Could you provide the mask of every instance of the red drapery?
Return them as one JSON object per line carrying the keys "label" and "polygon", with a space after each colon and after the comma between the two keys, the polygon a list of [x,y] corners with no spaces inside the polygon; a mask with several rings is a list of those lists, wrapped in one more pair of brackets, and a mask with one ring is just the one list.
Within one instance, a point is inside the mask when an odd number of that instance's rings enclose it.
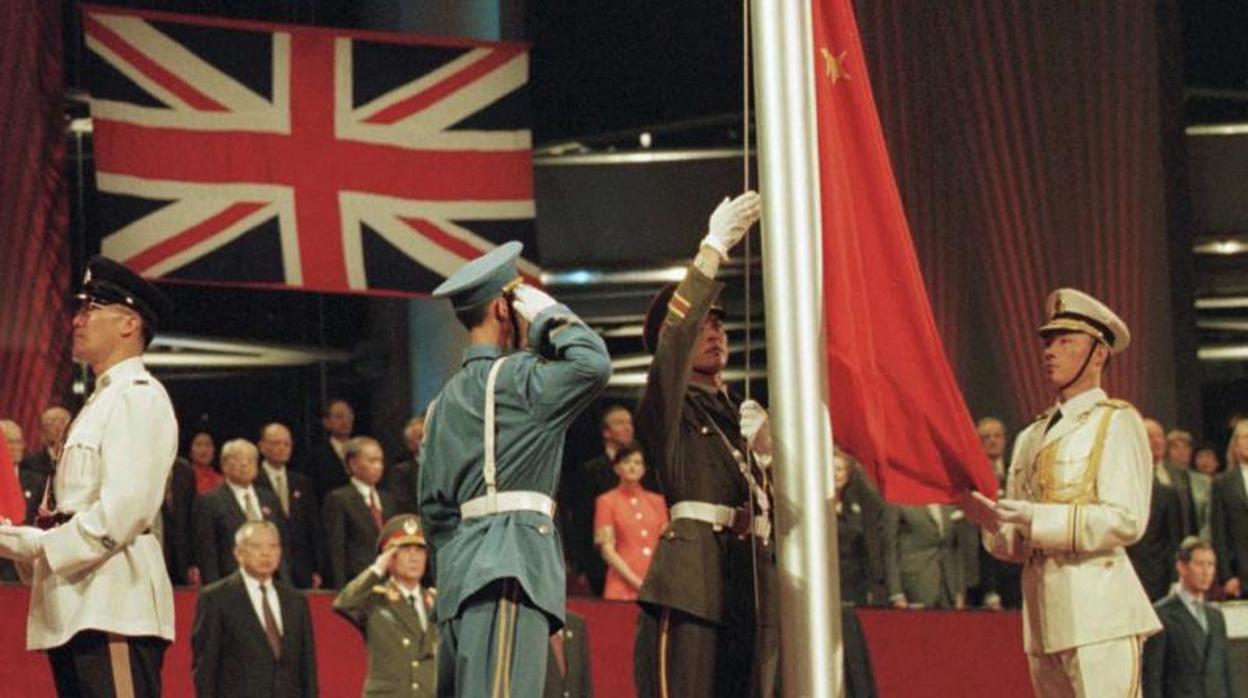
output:
{"label": "red drapery", "polygon": [[1107,390],[1147,411],[1168,414],[1175,395],[1174,348],[1164,212],[1156,11],[1132,3],[1003,3],[975,0],[953,8],[939,3],[859,2],[859,20],[885,134],[940,333],[976,417],[992,411],[1018,427],[1053,399],[1039,369],[1040,345],[1034,330],[1042,318],[1044,297],[1056,286],[1075,286],[1103,299],[1126,319],[1138,344],[1114,360],[1106,374]]}
{"label": "red drapery", "polygon": [[66,305],[70,279],[66,182],[63,172],[65,157],[65,132],[61,103],[63,93],[60,4],[34,0],[14,0],[0,4],[0,134],[0,362],[0,416],[12,419],[25,429],[27,444],[34,444],[39,412],[62,395],[71,375],[68,353],[69,331]]}

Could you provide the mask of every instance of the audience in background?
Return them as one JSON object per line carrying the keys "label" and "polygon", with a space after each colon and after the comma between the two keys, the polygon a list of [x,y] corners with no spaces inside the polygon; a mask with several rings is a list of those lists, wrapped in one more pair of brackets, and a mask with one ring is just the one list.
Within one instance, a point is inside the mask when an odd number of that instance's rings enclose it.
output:
{"label": "audience in background", "polygon": [[0,419],[0,432],[2,432],[8,449],[9,455],[15,467],[20,467],[21,462],[25,456],[25,442],[23,432],[20,426],[14,421],[7,419]]}
{"label": "audience in background", "polygon": [[63,407],[53,406],[48,408],[41,414],[39,428],[39,448],[33,451],[28,451],[20,463],[20,469],[37,471],[47,475],[53,473],[53,466],[59,456],[71,418],[70,412]]}
{"label": "audience in background", "polygon": [[196,490],[195,474],[191,465],[181,458],[177,458],[167,479],[164,499],[161,506],[160,515],[152,524],[152,529],[161,543],[167,570],[171,581],[175,585],[189,585],[198,586],[201,582],[199,571],[193,556],[193,513]]}
{"label": "audience in background", "polygon": [[379,443],[371,437],[361,436],[348,440],[344,453],[350,473],[349,482],[327,494],[323,508],[326,541],[328,548],[328,583],[333,588],[339,588],[354,578],[374,561],[374,547],[385,521],[394,514],[394,501],[388,492],[378,490],[376,486],[384,471],[384,455]]}
{"label": "audience in background", "polygon": [[254,520],[243,523],[234,534],[233,555],[238,569],[221,580],[205,587],[198,597],[191,635],[193,680],[198,698],[311,698],[317,696],[316,651],[311,616],[306,598],[275,575],[282,565],[282,544],[278,527],[271,522]]}
{"label": "audience in background", "polygon": [[[25,443],[20,426],[8,419],[0,419],[0,430],[3,434],[8,448],[25,504],[24,522],[29,524],[33,522],[44,491],[47,475],[41,472],[32,470],[22,470],[18,465],[23,456]],[[7,559],[0,559],[0,581],[19,581],[19,576],[14,563]]]}
{"label": "audience in background", "polygon": [[[1021,565],[1000,560],[992,556],[980,542],[980,529],[967,519],[962,525],[973,533],[971,537],[963,539],[964,553],[975,555],[979,565],[978,586],[968,585],[968,605],[973,607],[980,606],[993,610],[1004,608],[1019,608],[1022,602],[1021,587]],[[1006,459],[1007,453],[1007,437],[1004,423],[998,418],[989,416],[980,419],[976,426],[984,451],[993,467],[998,489],[995,495],[999,497],[1004,495],[1009,473],[1009,464]]]}
{"label": "audience in background", "polygon": [[1164,484],[1162,478],[1170,476],[1164,462],[1165,442],[1164,429],[1155,419],[1144,419],[1154,466],[1149,518],[1144,535],[1137,543],[1127,547],[1126,551],[1150,600],[1156,601],[1168,594],[1173,578],[1173,556],[1184,536],[1184,522],[1179,491],[1174,487]]}
{"label": "audience in background", "polygon": [[293,586],[305,589],[318,589],[323,584],[320,570],[324,567],[325,547],[321,526],[321,511],[311,479],[307,475],[289,468],[293,444],[289,429],[281,423],[270,423],[261,430],[258,448],[262,458],[255,482],[257,487],[272,492],[279,504],[287,535],[286,548],[290,553],[289,566]]}
{"label": "audience in background", "polygon": [[1177,552],[1178,583],[1172,593],[1154,605],[1164,631],[1148,639],[1144,646],[1142,679],[1145,698],[1228,698],[1233,695],[1232,690],[1226,621],[1221,611],[1207,604],[1205,596],[1215,582],[1216,556],[1210,544],[1195,537],[1187,537]]}
{"label": "audience in background", "polygon": [[321,422],[324,432],[324,437],[310,445],[305,462],[307,471],[313,480],[318,500],[324,502],[329,492],[347,484],[350,478],[346,462],[347,443],[353,433],[355,417],[353,407],[343,399],[331,399],[323,405],[321,413]]}
{"label": "audience in background", "polygon": [[1210,521],[1213,479],[1219,473],[1221,466],[1216,452],[1212,446],[1205,444],[1195,449],[1192,457],[1193,465],[1190,474],[1193,507],[1197,528],[1197,535],[1201,540],[1212,541],[1212,537]]}
{"label": "audience in background", "polygon": [[[571,577],[584,575],[595,596],[603,593],[607,571],[606,566],[596,547],[594,539],[595,521],[595,506],[597,497],[615,487],[617,482],[613,464],[618,451],[635,442],[632,410],[621,404],[615,403],[607,406],[602,413],[599,424],[602,441],[602,452],[564,475],[560,483],[558,496],[560,524],[567,532],[564,542],[566,554],[573,567]],[[657,479],[654,473],[646,473],[641,485],[651,491],[658,491]]]}
{"label": "audience in background", "polygon": [[644,489],[641,484],[646,468],[640,445],[632,444],[616,450],[613,467],[617,478],[617,486],[595,498],[594,541],[607,568],[603,598],[611,600],[637,600],[639,590],[648,570],[660,535],[669,522],[668,510],[663,495]]}
{"label": "audience in background", "polygon": [[222,475],[215,462],[216,455],[215,442],[211,434],[204,431],[200,431],[193,434],[188,447],[188,460],[193,470],[195,481],[195,489],[198,494],[205,494],[218,488],[224,480]]}
{"label": "audience in background", "polygon": [[395,501],[396,513],[416,513],[418,499],[417,486],[418,480],[420,448],[423,440],[425,416],[423,414],[411,418],[405,426],[402,435],[404,443],[408,450],[409,455],[407,459],[395,463],[387,468],[379,485],[379,489],[388,491]]}
{"label": "audience in background", "polygon": [[[280,527],[285,523],[276,497],[270,490],[254,487],[258,469],[258,453],[255,445],[243,439],[227,441],[222,447],[221,462],[225,481],[214,490],[197,498],[194,509],[195,558],[202,583],[209,584],[233,573],[238,565],[234,549],[234,535],[245,522],[269,521]],[[286,569],[288,555],[282,555],[283,569],[278,573],[285,579],[290,579]]]}
{"label": "audience in background", "polygon": [[884,501],[857,464],[843,451],[836,449],[833,458],[836,505],[841,603],[860,606],[885,603],[883,553],[882,549]]}
{"label": "audience in background", "polygon": [[1240,598],[1244,596],[1243,584],[1248,572],[1248,420],[1241,420],[1235,425],[1228,444],[1226,471],[1215,479],[1212,485],[1210,519],[1212,541],[1217,556],[1218,578],[1225,596],[1231,598]]}
{"label": "audience in background", "polygon": [[953,505],[932,504],[913,506],[887,505],[883,517],[883,552],[885,577],[890,604],[897,608],[963,608],[965,604],[965,590],[963,560],[959,552],[960,539],[956,534],[956,524],[965,515]]}

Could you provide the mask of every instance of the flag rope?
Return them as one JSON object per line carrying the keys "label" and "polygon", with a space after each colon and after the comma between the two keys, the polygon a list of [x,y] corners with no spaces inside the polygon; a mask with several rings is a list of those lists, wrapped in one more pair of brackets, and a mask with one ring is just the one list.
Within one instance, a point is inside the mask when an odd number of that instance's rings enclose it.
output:
{"label": "flag rope", "polygon": [[[742,52],[743,127],[742,131],[743,145],[743,192],[749,190],[751,185],[750,168],[750,95],[751,91],[750,70],[750,43],[749,0],[742,0],[743,33]],[[744,395],[747,400],[751,399],[752,369],[752,284],[751,280],[752,266],[752,249],[750,237],[747,231],[744,242],[744,324],[745,362],[744,375]]]}

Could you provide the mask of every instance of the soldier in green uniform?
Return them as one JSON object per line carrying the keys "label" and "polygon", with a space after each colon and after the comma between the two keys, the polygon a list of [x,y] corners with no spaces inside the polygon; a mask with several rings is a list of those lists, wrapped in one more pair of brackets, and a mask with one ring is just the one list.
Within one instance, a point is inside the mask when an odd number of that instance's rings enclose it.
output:
{"label": "soldier in green uniform", "polygon": [[719,206],[711,216],[707,236],[680,286],[664,288],[651,304],[643,338],[654,356],[637,414],[638,433],[646,451],[646,460],[656,468],[670,510],[671,523],[662,534],[652,564],[640,592],[639,602],[658,622],[656,689],[659,695],[680,697],[774,695],[777,655],[774,547],[771,543],[770,494],[764,463],[771,458],[765,411],[754,401],[741,402],[727,391],[721,376],[729,353],[718,300],[723,284],[714,280],[720,264],[759,216],[759,196],[751,191]]}
{"label": "soldier in green uniform", "polygon": [[542,695],[550,635],[564,625],[565,581],[561,544],[552,519],[566,428],[605,386],[612,368],[604,342],[563,305],[541,291],[523,283],[514,266],[522,245],[510,242],[463,266],[433,293],[449,299],[471,338],[460,369],[448,382],[427,412],[425,443],[419,459],[419,510],[435,551],[439,588],[439,696]]}
{"label": "soldier in green uniform", "polygon": [[435,695],[437,635],[434,610],[435,592],[425,583],[428,567],[426,540],[417,516],[405,514],[390,518],[380,533],[377,546],[379,554],[375,562],[342,588],[334,602],[334,610],[352,623],[364,634],[367,646],[369,667],[362,694],[366,696],[410,696],[414,698],[430,698]]}

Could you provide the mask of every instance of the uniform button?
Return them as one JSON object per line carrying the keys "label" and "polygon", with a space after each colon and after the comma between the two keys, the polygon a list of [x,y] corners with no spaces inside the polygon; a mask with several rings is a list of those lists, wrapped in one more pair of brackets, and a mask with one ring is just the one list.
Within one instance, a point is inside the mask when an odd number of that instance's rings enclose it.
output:
{"label": "uniform button", "polygon": [[643,556],[649,556],[653,553],[652,552],[650,547],[643,547],[642,552]]}
{"label": "uniform button", "polygon": [[639,501],[637,497],[632,497],[629,501],[631,505],[635,507],[639,505]]}
{"label": "uniform button", "polygon": [[415,690],[419,690],[420,687],[418,683],[414,682],[412,684],[412,689]]}
{"label": "uniform button", "polygon": [[645,528],[640,531],[640,535],[643,537],[647,537],[648,536],[648,532]]}
{"label": "uniform button", "polygon": [[638,520],[640,520],[643,518],[643,514],[641,512],[637,512],[634,517]]}
{"label": "uniform button", "polygon": [[402,638],[402,644],[405,648],[406,647],[410,645],[410,639],[406,638]]}
{"label": "uniform button", "polygon": [[537,531],[542,535],[547,535],[550,531],[550,526],[544,523],[537,526]]}
{"label": "uniform button", "polygon": [[413,660],[412,663],[412,667],[414,668],[418,668],[419,666],[419,661],[417,660]]}

